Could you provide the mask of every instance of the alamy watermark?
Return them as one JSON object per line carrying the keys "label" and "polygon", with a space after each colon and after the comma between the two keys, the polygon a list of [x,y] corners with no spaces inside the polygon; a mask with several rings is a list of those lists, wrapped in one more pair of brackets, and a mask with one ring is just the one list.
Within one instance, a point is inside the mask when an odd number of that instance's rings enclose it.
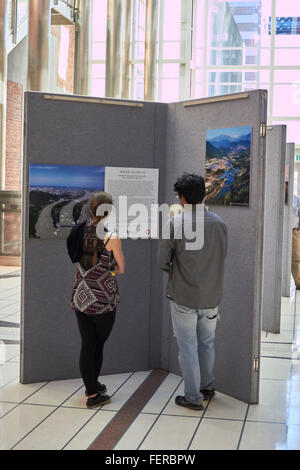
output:
{"label": "alamy watermark", "polygon": [[97,236],[101,239],[105,239],[108,230],[118,235],[119,239],[132,239],[145,238],[169,240],[185,240],[185,250],[199,250],[203,247],[204,241],[204,204],[200,204],[194,205],[186,204],[182,210],[178,209],[172,218],[174,207],[167,204],[152,204],[148,205],[140,203],[128,204],[128,200],[127,196],[119,196],[116,206],[108,204],[102,204],[97,208],[96,215],[104,218],[105,223],[99,222],[97,226]]}

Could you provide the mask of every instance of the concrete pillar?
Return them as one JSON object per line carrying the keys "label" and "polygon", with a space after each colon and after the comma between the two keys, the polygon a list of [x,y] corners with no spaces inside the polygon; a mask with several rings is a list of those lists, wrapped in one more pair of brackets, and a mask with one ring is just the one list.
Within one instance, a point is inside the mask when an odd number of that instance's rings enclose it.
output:
{"label": "concrete pillar", "polygon": [[155,101],[155,83],[156,61],[156,46],[158,23],[158,7],[159,1],[147,0],[146,5],[146,20],[145,43],[145,50],[144,73],[144,99],[147,101]]}
{"label": "concrete pillar", "polygon": [[7,47],[8,25],[8,10],[9,0],[0,0],[0,164],[1,178],[0,189],[5,189],[5,169],[6,147],[6,113],[7,91]]}
{"label": "concrete pillar", "polygon": [[49,59],[50,37],[50,27],[51,21],[50,4],[50,0],[29,0],[29,16],[28,39],[28,64],[27,87],[28,90],[37,91],[49,91]]}
{"label": "concrete pillar", "polygon": [[105,93],[106,97],[110,97],[119,98],[121,95],[121,34],[122,12],[122,0],[108,0],[107,7],[107,33],[106,56],[106,76]]}
{"label": "concrete pillar", "polygon": [[91,36],[90,25],[90,13],[91,9],[90,0],[80,0],[79,5],[79,11],[76,24],[75,49],[75,57],[74,80],[74,94],[88,95],[89,91],[89,80],[88,82],[89,73],[90,40]]}
{"label": "concrete pillar", "polygon": [[130,82],[130,44],[131,22],[132,0],[123,0],[122,38],[122,70],[121,74],[122,78],[122,88],[121,97],[124,99],[128,99],[130,96],[130,90],[129,86]]}

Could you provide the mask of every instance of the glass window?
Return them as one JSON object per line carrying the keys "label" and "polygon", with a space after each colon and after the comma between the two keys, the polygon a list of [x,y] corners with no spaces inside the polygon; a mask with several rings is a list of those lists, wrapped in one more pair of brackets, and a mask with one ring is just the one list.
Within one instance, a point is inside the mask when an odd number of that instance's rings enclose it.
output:
{"label": "glass window", "polygon": [[92,19],[92,26],[93,42],[106,42],[106,35],[107,13],[107,0],[93,0]]}
{"label": "glass window", "polygon": [[164,0],[164,12],[163,35],[163,41],[180,41],[181,37],[181,0]]}
{"label": "glass window", "polygon": [[168,102],[179,101],[179,80],[177,79],[162,79],[162,85],[161,100],[164,102]]}
{"label": "glass window", "polygon": [[92,67],[92,74],[93,78],[105,78],[105,64],[93,64]]}
{"label": "glass window", "polygon": [[105,61],[106,57],[106,43],[93,43],[92,46],[92,60],[101,60]]}
{"label": "glass window", "polygon": [[145,6],[146,0],[136,0],[135,17],[135,40],[138,41],[144,41],[145,39],[145,14],[146,14],[145,10]]}
{"label": "glass window", "polygon": [[105,79],[92,79],[91,86],[91,95],[97,97],[101,97],[105,96]]}
{"label": "glass window", "polygon": [[179,64],[169,63],[162,65],[162,77],[165,78],[178,78],[179,76]]}
{"label": "glass window", "polygon": [[299,49],[275,49],[275,55],[274,62],[275,60],[275,65],[286,66],[299,66],[300,60],[300,46]]}
{"label": "glass window", "polygon": [[276,16],[275,20],[276,26],[275,47],[300,47],[300,2],[293,0],[276,0]]}
{"label": "glass window", "polygon": [[300,111],[300,82],[296,83],[287,85],[274,85],[273,94],[273,116],[284,116],[299,117]]}
{"label": "glass window", "polygon": [[64,26],[61,26],[60,31],[60,44],[58,62],[58,74],[63,80],[67,80],[68,62],[69,53],[70,37],[70,33],[69,29]]}
{"label": "glass window", "polygon": [[[289,140],[300,143],[299,123],[296,118],[300,118],[300,0],[157,0],[159,4],[156,87],[156,99],[166,102],[232,93],[260,88],[268,90],[269,104],[268,122],[281,123],[280,119],[292,118],[287,121]],[[94,8],[92,22],[93,31],[91,55],[91,88],[95,96],[104,96],[105,86],[106,26],[107,0],[93,0]],[[144,65],[146,0],[133,0],[132,20],[131,77],[130,81],[131,99],[144,99]],[[192,37],[189,27],[193,20]],[[189,12],[188,5],[194,5]]]}
{"label": "glass window", "polygon": [[275,125],[286,125],[287,127],[287,142],[298,143],[299,145],[300,141],[299,139],[300,129],[300,120],[296,121],[291,120],[287,121],[277,120],[279,121],[273,120],[272,124]]}
{"label": "glass window", "polygon": [[143,42],[137,42],[135,45],[135,56],[134,54],[135,59],[140,60],[144,60],[145,48],[145,43]]}
{"label": "glass window", "polygon": [[163,59],[168,60],[176,59],[180,59],[180,42],[164,42],[163,45]]}
{"label": "glass window", "polygon": [[17,12],[18,22],[22,21],[28,14],[28,0],[18,0],[17,5]]}
{"label": "glass window", "polygon": [[[300,69],[298,70],[275,70],[274,75],[274,82],[277,83],[290,83],[288,84],[300,83]],[[300,114],[300,108],[299,110],[299,116]]]}

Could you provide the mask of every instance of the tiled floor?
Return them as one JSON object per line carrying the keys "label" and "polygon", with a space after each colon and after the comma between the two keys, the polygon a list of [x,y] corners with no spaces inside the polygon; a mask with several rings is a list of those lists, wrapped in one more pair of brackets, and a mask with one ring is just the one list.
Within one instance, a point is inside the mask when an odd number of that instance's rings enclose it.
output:
{"label": "tiled floor", "polygon": [[[196,450],[271,449],[300,450],[300,292],[295,303],[286,298],[282,299],[281,333],[277,335],[262,333],[260,400],[259,405],[249,405],[220,393],[201,411],[188,410],[174,405],[174,397],[183,391],[182,378],[170,373],[117,444],[115,450],[149,449],[154,450]],[[122,407],[148,376],[150,371],[107,376],[102,378],[112,396],[112,403],[96,410],[86,410],[83,396],[84,388],[80,379],[29,385],[19,385],[19,344],[13,344],[19,341],[20,304],[20,277],[0,278],[0,449],[62,449],[71,450],[88,448],[116,415]]]}

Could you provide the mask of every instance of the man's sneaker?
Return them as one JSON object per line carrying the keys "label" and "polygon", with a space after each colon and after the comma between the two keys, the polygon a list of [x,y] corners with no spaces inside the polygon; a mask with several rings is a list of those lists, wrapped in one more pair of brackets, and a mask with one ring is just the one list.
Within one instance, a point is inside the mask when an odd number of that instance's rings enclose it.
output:
{"label": "man's sneaker", "polygon": [[208,400],[214,396],[215,394],[215,389],[210,390],[206,390],[204,389],[199,391],[203,394],[204,397],[203,400]]}
{"label": "man's sneaker", "polygon": [[[99,383],[101,382],[97,382],[97,386],[96,391],[98,393],[105,393],[107,390],[106,385],[104,384]],[[85,395],[88,396],[87,390],[85,390]]]}
{"label": "man's sneaker", "polygon": [[190,402],[187,401],[184,396],[177,396],[175,400],[175,403],[179,406],[180,406],[196,410],[203,410],[204,408],[203,404],[194,404]]}
{"label": "man's sneaker", "polygon": [[88,398],[87,402],[86,403],[87,408],[91,409],[96,408],[103,405],[110,403],[110,398],[108,395],[104,395],[100,393],[98,393],[95,397],[91,398]]}

